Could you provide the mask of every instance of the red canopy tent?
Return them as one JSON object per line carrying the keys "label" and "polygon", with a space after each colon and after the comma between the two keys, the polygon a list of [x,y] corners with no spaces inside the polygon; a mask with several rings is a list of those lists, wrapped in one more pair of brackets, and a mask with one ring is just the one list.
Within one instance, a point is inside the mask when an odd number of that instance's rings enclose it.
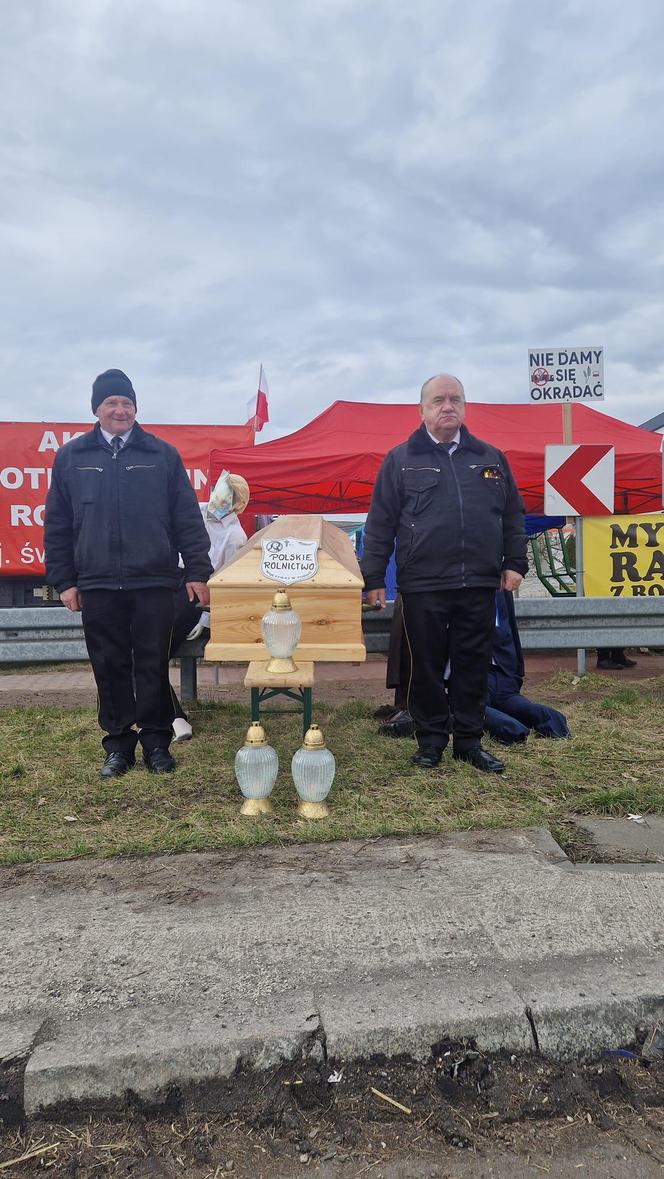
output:
{"label": "red canopy tent", "polygon": [[[251,509],[258,514],[358,512],[367,511],[375,477],[386,451],[406,439],[420,422],[417,406],[410,404],[383,404],[337,401],[315,419],[293,434],[249,448],[215,449],[210,454],[210,473],[213,481],[224,468],[243,475],[251,488]],[[465,422],[470,432],[500,448],[508,457],[528,513],[543,513],[544,445],[564,442],[561,405],[471,404],[467,405]],[[611,443],[616,449],[616,513],[652,512],[662,509],[662,437],[575,403],[571,407],[573,443]]]}

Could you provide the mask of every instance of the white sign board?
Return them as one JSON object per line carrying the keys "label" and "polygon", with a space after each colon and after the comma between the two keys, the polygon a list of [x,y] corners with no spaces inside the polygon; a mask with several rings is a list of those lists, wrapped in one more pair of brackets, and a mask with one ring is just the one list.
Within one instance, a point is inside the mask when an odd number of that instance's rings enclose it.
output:
{"label": "white sign board", "polygon": [[544,510],[546,515],[600,516],[613,514],[615,487],[615,448],[608,444],[550,445],[545,446]]}
{"label": "white sign board", "polygon": [[308,541],[295,538],[282,538],[263,538],[262,543],[262,555],[260,571],[263,576],[282,584],[291,584],[309,579],[315,576],[318,571],[317,551],[319,542],[316,540]]}
{"label": "white sign board", "polygon": [[578,402],[593,403],[604,399],[603,348],[581,348],[529,349],[529,401],[534,402],[548,403],[555,402]]}

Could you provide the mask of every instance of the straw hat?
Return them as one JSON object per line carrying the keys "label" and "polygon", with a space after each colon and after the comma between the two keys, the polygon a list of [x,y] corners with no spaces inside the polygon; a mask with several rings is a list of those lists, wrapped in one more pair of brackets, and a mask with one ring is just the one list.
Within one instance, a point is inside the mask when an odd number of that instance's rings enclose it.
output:
{"label": "straw hat", "polygon": [[250,496],[250,491],[248,483],[241,475],[237,474],[229,473],[227,480],[233,491],[233,511],[239,515],[245,510],[249,502]]}

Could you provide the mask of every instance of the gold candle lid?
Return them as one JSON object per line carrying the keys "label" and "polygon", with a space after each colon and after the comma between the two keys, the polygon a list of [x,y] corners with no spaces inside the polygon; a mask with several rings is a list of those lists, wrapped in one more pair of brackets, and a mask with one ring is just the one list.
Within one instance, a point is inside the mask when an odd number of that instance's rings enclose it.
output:
{"label": "gold candle lid", "polygon": [[285,590],[278,590],[274,595],[272,602],[272,609],[275,610],[283,610],[281,611],[291,610],[291,603],[288,594]]}
{"label": "gold candle lid", "polygon": [[316,750],[326,748],[324,736],[318,724],[313,723],[308,729],[303,740],[303,748],[310,750]]}
{"label": "gold candle lid", "polygon": [[259,722],[252,722],[248,729],[244,743],[246,747],[256,747],[265,746],[268,744],[264,728]]}

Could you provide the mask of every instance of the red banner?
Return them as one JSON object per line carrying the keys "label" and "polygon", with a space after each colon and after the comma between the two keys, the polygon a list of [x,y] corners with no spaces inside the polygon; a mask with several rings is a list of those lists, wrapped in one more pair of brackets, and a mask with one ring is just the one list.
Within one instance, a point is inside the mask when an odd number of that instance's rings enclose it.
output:
{"label": "red banner", "polygon": [[[44,572],[43,522],[46,493],[50,484],[52,464],[57,450],[72,438],[91,429],[91,424],[17,422],[0,424],[0,575],[38,575]],[[149,425],[144,428],[178,449],[199,501],[206,502],[208,498],[209,455],[212,449],[254,445],[254,432],[252,424],[243,426],[183,425]]]}

